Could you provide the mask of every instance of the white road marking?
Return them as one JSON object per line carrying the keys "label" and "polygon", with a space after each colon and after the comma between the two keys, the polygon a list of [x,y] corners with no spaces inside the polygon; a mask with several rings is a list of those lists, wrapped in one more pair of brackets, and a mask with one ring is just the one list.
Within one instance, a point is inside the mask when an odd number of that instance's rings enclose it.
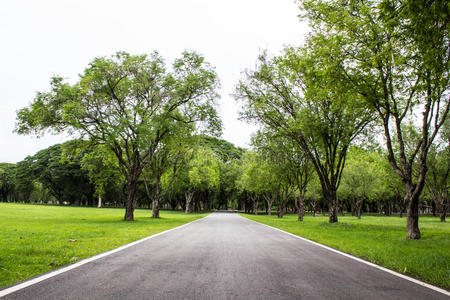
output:
{"label": "white road marking", "polygon": [[105,252],[99,254],[83,260],[73,264],[37,277],[23,282],[19,284],[13,286],[0,291],[0,297],[2,297],[20,290],[53,277],[86,264],[99,259],[118,252],[141,243],[153,238],[184,227],[204,219],[212,214],[204,217],[168,230],[160,232],[155,234],[136,241],[130,243],[115,249]]}
{"label": "white road marking", "polygon": [[267,225],[241,216],[243,218],[278,231],[282,232],[291,236],[310,243],[336,253],[347,257],[357,261],[373,267],[391,274],[404,279],[415,283],[446,295],[450,297],[450,292],[440,288],[413,278],[394,271],[380,266],[362,259],[340,251],[335,249],[318,243],[302,237],[285,231],[278,228]]}

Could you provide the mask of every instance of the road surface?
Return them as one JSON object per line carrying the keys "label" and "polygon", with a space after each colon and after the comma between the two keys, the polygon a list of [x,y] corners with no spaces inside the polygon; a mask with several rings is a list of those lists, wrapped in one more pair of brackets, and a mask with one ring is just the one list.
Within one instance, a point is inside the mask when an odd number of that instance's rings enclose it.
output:
{"label": "road surface", "polygon": [[299,239],[231,213],[214,213],[206,218],[76,268],[5,296],[5,299],[450,299],[446,295]]}

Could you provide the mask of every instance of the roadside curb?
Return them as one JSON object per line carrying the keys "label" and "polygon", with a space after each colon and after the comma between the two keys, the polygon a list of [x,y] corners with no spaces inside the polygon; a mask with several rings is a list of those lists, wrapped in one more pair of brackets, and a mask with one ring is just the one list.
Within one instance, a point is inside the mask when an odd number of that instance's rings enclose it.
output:
{"label": "roadside curb", "polygon": [[302,237],[275,227],[249,219],[245,217],[238,214],[241,217],[245,219],[267,227],[274,230],[284,233],[293,237],[315,245],[326,249],[333,252],[365,264],[380,270],[384,271],[393,275],[433,290],[448,296],[450,296],[450,292],[441,288],[435,286],[397,272],[362,259],[352,255],[324,245]]}
{"label": "roadside curb", "polygon": [[86,264],[126,249],[156,237],[187,226],[205,219],[213,213],[201,218],[167,230],[151,235],[136,241],[132,242],[111,250],[97,254],[88,258],[79,261],[75,263],[49,272],[42,275],[38,275],[34,278],[26,280],[25,281],[4,289],[0,291],[0,298],[25,288],[61,274]]}

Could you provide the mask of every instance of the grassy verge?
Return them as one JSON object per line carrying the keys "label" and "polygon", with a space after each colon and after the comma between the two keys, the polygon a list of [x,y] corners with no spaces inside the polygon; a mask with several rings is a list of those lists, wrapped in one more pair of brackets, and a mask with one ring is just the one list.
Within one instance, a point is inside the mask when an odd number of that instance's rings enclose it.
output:
{"label": "grassy verge", "polygon": [[161,211],[161,219],[152,219],[150,210],[135,210],[135,222],[123,222],[124,209],[62,207],[0,203],[0,288],[31,277],[117,247],[136,240],[186,223],[200,218],[208,214],[191,214],[187,215],[181,212]]}
{"label": "grassy verge", "polygon": [[363,216],[360,220],[351,216],[339,217],[339,222],[334,224],[328,224],[328,217],[318,217],[306,216],[304,222],[297,222],[297,215],[287,215],[280,219],[276,216],[240,214],[252,220],[272,226],[345,252],[385,267],[420,279],[426,282],[450,289],[450,223],[440,223],[439,218],[427,217],[420,217],[421,240],[406,240],[406,219],[397,217],[375,216]]}

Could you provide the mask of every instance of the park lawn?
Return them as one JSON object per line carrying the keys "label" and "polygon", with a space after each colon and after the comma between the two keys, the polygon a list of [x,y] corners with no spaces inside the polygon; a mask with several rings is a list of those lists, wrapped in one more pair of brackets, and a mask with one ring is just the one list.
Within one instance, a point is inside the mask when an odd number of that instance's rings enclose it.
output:
{"label": "park lawn", "polygon": [[314,217],[306,215],[303,222],[297,222],[297,215],[285,215],[282,219],[276,216],[240,214],[246,218],[275,227],[294,234],[353,255],[382,266],[407,275],[418,278],[426,282],[450,289],[450,224],[440,222],[438,217],[425,216],[419,218],[419,227],[421,231],[421,240],[406,240],[406,217],[400,218],[396,216],[375,216],[363,215],[360,220],[351,216],[339,216],[339,223],[329,224],[327,216],[318,216]]}
{"label": "park lawn", "polygon": [[195,220],[204,217],[208,213],[198,214],[187,214],[177,211],[161,211],[161,219],[152,219],[150,210],[135,210],[135,222],[123,222],[124,209],[51,206],[0,203],[0,288],[80,260],[154,234]]}

